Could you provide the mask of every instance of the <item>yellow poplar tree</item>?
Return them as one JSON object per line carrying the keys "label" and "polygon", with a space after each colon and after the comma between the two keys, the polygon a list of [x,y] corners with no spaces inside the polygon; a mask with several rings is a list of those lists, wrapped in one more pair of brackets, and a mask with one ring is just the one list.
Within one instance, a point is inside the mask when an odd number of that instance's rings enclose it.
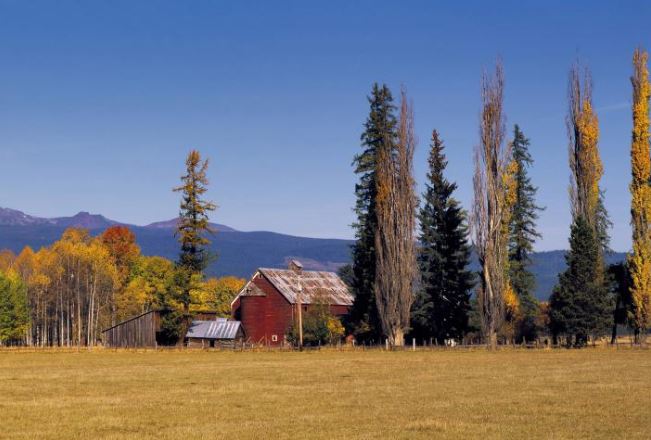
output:
{"label": "yellow poplar tree", "polygon": [[649,223],[651,219],[651,152],[649,142],[649,99],[650,95],[647,64],[648,56],[646,52],[636,48],[633,58],[633,75],[631,79],[633,90],[633,102],[632,106],[633,124],[631,151],[632,179],[630,186],[630,190],[632,197],[631,203],[633,251],[628,260],[631,278],[631,284],[630,289],[633,308],[633,320],[636,342],[640,342],[640,336],[644,335],[649,326],[651,306],[651,229]]}
{"label": "yellow poplar tree", "polygon": [[570,73],[569,102],[570,110],[567,123],[570,137],[569,156],[572,175],[570,190],[573,218],[582,217],[597,231],[599,227],[598,223],[600,200],[601,196],[599,182],[603,174],[603,165],[601,160],[598,146],[599,134],[599,121],[592,105],[592,81],[587,68],[582,81],[578,64],[575,64]]}
{"label": "yellow poplar tree", "polygon": [[[515,178],[519,168],[516,160],[511,158],[502,177],[502,190],[504,194],[501,203],[504,205],[502,209],[502,233],[500,239],[500,247],[505,250],[508,246],[509,232],[509,228],[513,214],[513,209],[517,200],[517,182]],[[505,285],[503,297],[505,312],[505,326],[502,332],[505,337],[512,339],[516,333],[514,331],[516,322],[520,317],[520,302],[509,278],[510,266],[507,258],[504,265],[504,275]],[[509,154],[512,149],[509,145]]]}

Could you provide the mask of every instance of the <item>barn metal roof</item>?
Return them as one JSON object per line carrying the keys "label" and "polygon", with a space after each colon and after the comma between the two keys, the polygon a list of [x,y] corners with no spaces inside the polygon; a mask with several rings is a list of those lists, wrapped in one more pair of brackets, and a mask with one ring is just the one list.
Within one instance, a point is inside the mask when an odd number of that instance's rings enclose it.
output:
{"label": "barn metal roof", "polygon": [[332,305],[343,305],[350,306],[353,302],[353,298],[348,287],[340,278],[336,273],[323,271],[301,271],[265,268],[260,268],[258,271],[273,284],[276,289],[292,304],[296,303],[300,291],[301,301],[302,304],[310,304],[324,301]]}
{"label": "barn metal roof", "polygon": [[229,321],[223,318],[212,321],[203,321],[197,320],[193,321],[186,335],[187,338],[210,339],[236,339],[242,323],[238,321]]}

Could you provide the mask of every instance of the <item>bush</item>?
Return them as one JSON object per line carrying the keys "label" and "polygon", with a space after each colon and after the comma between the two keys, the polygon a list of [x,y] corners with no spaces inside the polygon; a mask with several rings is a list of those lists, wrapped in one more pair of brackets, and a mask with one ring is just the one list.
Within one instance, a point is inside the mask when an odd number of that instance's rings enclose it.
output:
{"label": "bush", "polygon": [[[340,320],[330,313],[330,308],[328,304],[317,303],[311,305],[303,315],[303,339],[304,345],[313,346],[328,344],[335,344],[340,341],[344,334],[344,328]],[[288,340],[293,344],[297,344],[299,340],[299,333],[296,325],[292,325],[289,330],[288,335]]]}

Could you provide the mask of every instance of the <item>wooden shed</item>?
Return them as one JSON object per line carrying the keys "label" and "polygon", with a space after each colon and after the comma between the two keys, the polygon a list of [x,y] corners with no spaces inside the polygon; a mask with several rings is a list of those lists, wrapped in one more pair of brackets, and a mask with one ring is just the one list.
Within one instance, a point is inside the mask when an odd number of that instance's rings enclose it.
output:
{"label": "wooden shed", "polygon": [[[165,311],[163,310],[151,310],[128,319],[102,331],[102,341],[104,346],[111,347],[137,348],[138,347],[155,347],[159,345],[163,345],[161,334],[161,318]],[[193,314],[193,319],[204,320],[215,320],[217,316],[216,312],[206,311]],[[180,338],[179,344],[183,342],[183,338]]]}
{"label": "wooden shed", "polygon": [[336,273],[320,271],[305,271],[299,261],[291,260],[288,269],[259,268],[231,304],[233,318],[240,321],[248,340],[253,343],[279,345],[283,343],[290,327],[294,321],[299,305],[305,313],[317,302],[329,304],[330,312],[336,316],[346,315],[353,303],[353,298],[347,286]]}

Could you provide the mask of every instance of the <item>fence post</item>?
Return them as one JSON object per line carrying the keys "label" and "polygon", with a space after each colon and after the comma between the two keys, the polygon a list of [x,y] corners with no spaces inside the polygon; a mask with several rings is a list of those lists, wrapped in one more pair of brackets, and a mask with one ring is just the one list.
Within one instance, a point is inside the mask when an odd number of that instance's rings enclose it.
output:
{"label": "fence post", "polygon": [[412,351],[416,351],[416,340],[414,337],[412,340]]}
{"label": "fence post", "polygon": [[389,343],[388,339],[389,338],[385,339],[385,348],[388,352],[389,348]]}

